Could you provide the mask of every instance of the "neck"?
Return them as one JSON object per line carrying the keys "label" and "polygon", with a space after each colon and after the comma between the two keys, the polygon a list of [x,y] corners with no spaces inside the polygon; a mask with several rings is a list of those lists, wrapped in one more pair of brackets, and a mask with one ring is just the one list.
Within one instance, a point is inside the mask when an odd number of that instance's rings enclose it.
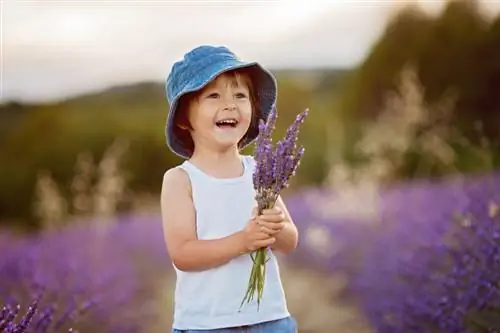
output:
{"label": "neck", "polygon": [[242,172],[241,156],[237,147],[231,147],[227,149],[217,151],[206,149],[203,147],[197,147],[189,161],[208,173],[215,177],[225,178],[229,178],[241,176]]}

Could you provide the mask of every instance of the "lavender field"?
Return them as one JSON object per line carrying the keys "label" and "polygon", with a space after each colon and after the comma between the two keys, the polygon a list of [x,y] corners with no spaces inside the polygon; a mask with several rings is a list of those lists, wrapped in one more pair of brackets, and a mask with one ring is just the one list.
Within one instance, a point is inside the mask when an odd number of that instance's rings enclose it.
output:
{"label": "lavender field", "polygon": [[[5,92],[0,109],[0,333],[170,333],[175,275],[165,247],[159,208],[161,181],[165,171],[182,162],[166,148],[164,125],[168,109],[163,71],[193,43],[224,43],[244,58],[271,63],[279,85],[277,108],[279,115],[273,139],[279,140],[299,111],[311,109],[300,131],[299,144],[306,149],[299,168],[283,196],[301,234],[296,252],[279,260],[290,311],[297,320],[300,333],[500,333],[500,97],[500,9],[493,1],[467,0],[439,1],[372,1],[361,6],[347,2],[329,9],[318,4],[307,10],[281,1],[282,9],[267,0],[256,6],[237,1],[198,6],[147,4],[120,4],[119,0],[103,5],[102,1],[80,1],[85,8],[69,1],[4,1],[6,32]],[[279,14],[278,20],[258,10]],[[256,154],[251,146],[243,154]],[[179,36],[179,23],[185,24]]]}
{"label": "lavender field", "polygon": [[[312,333],[345,332],[495,332],[499,330],[500,288],[500,175],[479,175],[433,182],[427,180],[404,183],[380,190],[357,189],[336,192],[329,189],[306,189],[285,198],[301,234],[300,247],[292,256],[280,259],[291,312],[297,317],[301,332]],[[6,305],[0,315],[1,332],[24,332],[21,327],[31,320],[25,332],[86,332],[167,332],[171,321],[171,292],[174,280],[173,271],[165,250],[159,213],[153,212],[121,216],[110,222],[84,220],[75,222],[69,227],[44,232],[36,236],[19,236],[6,232],[0,233],[0,302]],[[30,304],[40,296],[36,314],[27,311]]]}

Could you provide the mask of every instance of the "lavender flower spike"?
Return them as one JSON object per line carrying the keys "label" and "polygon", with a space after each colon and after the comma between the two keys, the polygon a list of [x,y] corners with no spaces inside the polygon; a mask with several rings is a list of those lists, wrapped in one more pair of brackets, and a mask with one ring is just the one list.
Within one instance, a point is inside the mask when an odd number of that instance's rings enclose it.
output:
{"label": "lavender flower spike", "polygon": [[[254,189],[256,190],[256,199],[258,206],[258,214],[262,214],[262,210],[272,208],[275,204],[282,189],[287,187],[290,179],[295,174],[305,150],[304,147],[297,147],[299,129],[308,114],[308,109],[298,115],[293,123],[288,129],[285,137],[273,146],[272,137],[277,117],[277,109],[273,108],[268,119],[267,123],[261,122],[259,125],[259,134],[256,140],[254,156],[256,164],[255,170],[253,176]],[[257,303],[259,308],[263,292],[265,277],[265,266],[268,260],[267,252],[267,248],[262,248],[250,254],[253,262],[246,294],[242,301],[241,306],[246,302],[249,303],[257,292]]]}

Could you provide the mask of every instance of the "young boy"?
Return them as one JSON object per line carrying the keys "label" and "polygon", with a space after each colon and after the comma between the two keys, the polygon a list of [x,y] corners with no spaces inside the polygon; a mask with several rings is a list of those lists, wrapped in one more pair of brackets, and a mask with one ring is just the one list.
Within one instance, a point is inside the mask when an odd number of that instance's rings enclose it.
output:
{"label": "young boy", "polygon": [[[161,204],[165,241],[177,275],[174,313],[173,332],[230,332],[293,333],[298,331],[295,320],[288,312],[277,261],[272,251],[288,253],[294,250],[298,241],[298,232],[281,198],[277,201],[276,208],[266,211],[260,216],[255,215],[255,193],[251,177],[256,163],[252,157],[241,155],[240,151],[257,137],[259,119],[266,119],[276,100],[276,79],[258,63],[241,61],[226,47],[200,46],[187,53],[181,61],[175,63],[167,79],[166,89],[170,107],[166,127],[167,144],[172,151],[186,160],[182,164],[167,171],[163,179]],[[249,253],[257,249],[270,246],[272,250],[267,265],[265,286],[259,312],[255,301],[240,307],[247,288],[252,262]]]}

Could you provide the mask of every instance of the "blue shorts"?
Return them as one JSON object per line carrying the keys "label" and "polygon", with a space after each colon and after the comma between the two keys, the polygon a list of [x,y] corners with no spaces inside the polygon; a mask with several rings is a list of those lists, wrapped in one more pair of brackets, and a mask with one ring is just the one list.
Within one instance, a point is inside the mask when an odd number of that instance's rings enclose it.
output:
{"label": "blue shorts", "polygon": [[171,333],[298,333],[297,323],[295,319],[291,316],[286,318],[252,325],[238,327],[224,328],[220,329],[200,330],[181,330],[173,329]]}

